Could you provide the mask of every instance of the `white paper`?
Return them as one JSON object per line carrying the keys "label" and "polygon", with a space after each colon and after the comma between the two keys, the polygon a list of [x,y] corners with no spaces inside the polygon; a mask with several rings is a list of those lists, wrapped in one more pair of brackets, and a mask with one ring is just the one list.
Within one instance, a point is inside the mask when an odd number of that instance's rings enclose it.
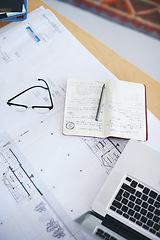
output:
{"label": "white paper", "polygon": [[[49,10],[42,9],[28,15],[28,19],[22,22],[10,25],[0,30],[0,71],[1,75],[0,82],[0,110],[1,114],[0,121],[0,133],[7,132],[24,157],[35,170],[43,183],[59,202],[62,207],[73,220],[89,210],[93,200],[100,189],[104,181],[110,172],[124,148],[127,141],[120,139],[97,139],[63,136],[62,131],[66,85],[67,78],[89,79],[105,81],[111,79],[118,79],[110,72],[75,39]],[[39,84],[38,78],[44,78],[48,83],[53,99],[54,107],[48,114],[38,114],[29,109],[25,112],[14,111],[11,107],[6,104],[8,100],[20,92],[32,86]],[[8,221],[7,205],[13,197],[10,195],[6,198],[1,200],[6,207],[6,218],[1,221]],[[33,34],[30,34],[26,28],[35,26]],[[26,104],[32,104],[31,99],[26,100]],[[36,35],[41,40],[37,43],[35,39]],[[156,148],[160,149],[160,144],[158,140]],[[14,237],[16,234],[16,225],[13,231]],[[19,212],[16,207],[14,209],[15,213]],[[44,98],[43,93],[40,97]]]}
{"label": "white paper", "polygon": [[0,213],[0,222],[1,226],[0,231],[0,235],[1,239],[33,239],[37,240],[44,239],[62,239],[67,240],[80,239],[78,240],[86,239],[83,232],[78,225],[70,219],[64,210],[57,201],[57,200],[46,187],[39,177],[37,173],[25,158],[8,135],[5,133],[0,135],[0,173],[2,180],[0,183],[0,189],[3,196],[0,202],[1,206]]}
{"label": "white paper", "polygon": [[87,79],[82,81],[77,79],[68,79],[67,84],[65,107],[63,130],[63,133],[67,135],[75,135],[82,136],[99,137],[103,138],[108,137],[116,137],[130,139],[140,140],[144,141],[147,139],[146,112],[146,99],[145,88],[144,84],[123,81],[119,80],[109,80],[105,82],[95,81],[88,81]]}

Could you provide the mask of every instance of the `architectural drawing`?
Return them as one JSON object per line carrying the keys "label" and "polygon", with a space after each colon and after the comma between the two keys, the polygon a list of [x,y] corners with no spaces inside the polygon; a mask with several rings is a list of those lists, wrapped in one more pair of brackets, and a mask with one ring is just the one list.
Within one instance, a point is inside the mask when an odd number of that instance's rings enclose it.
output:
{"label": "architectural drawing", "polygon": [[83,138],[84,142],[85,142],[92,152],[98,159],[101,163],[102,165],[105,169],[108,175],[112,169],[113,169],[114,165],[118,159],[120,155],[125,147],[128,141],[128,140],[121,139],[115,138],[103,138],[105,139],[99,138]]}
{"label": "architectural drawing", "polygon": [[[65,215],[66,220],[67,218],[66,213],[56,201],[53,196],[52,203],[48,200],[48,195],[46,188],[38,177],[37,173],[32,173],[33,170],[16,146],[12,141],[7,134],[0,134],[0,175],[1,179],[0,186],[1,191],[3,194],[3,200],[1,197],[0,204],[1,205],[0,212],[0,239],[22,239],[22,234],[24,239],[63,239],[67,240],[72,239],[78,239],[72,231],[72,227],[69,226],[62,220]],[[7,230],[16,228],[11,232]],[[63,214],[63,218],[59,213]],[[69,225],[70,223],[69,217],[68,220]],[[24,237],[24,232],[26,234]]]}

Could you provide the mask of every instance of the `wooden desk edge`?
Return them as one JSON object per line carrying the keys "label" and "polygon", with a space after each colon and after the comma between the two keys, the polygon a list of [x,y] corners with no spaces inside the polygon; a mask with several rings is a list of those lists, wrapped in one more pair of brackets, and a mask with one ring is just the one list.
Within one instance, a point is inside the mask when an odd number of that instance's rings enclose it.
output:
{"label": "wooden desk edge", "polygon": [[[99,61],[119,79],[134,82],[138,82],[142,83],[146,85],[147,93],[147,106],[150,111],[160,120],[160,83],[159,83],[122,57],[106,46],[90,35],[82,29],[67,19],[59,13],[40,0],[28,0],[28,13],[41,6],[43,6],[51,10],[66,28],[85,46]],[[6,23],[0,23],[0,27],[6,25]]]}

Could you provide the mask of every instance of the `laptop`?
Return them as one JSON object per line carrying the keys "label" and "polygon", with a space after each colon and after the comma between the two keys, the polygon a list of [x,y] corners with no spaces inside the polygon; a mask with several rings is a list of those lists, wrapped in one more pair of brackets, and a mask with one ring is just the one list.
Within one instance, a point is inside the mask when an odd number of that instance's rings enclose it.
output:
{"label": "laptop", "polygon": [[123,240],[145,240],[149,239],[154,240],[160,240],[160,153],[155,151],[139,141],[130,140],[124,150],[110,174],[107,178],[105,182],[93,203],[90,211],[86,214],[81,224],[92,233],[93,237],[97,235],[98,239]]}

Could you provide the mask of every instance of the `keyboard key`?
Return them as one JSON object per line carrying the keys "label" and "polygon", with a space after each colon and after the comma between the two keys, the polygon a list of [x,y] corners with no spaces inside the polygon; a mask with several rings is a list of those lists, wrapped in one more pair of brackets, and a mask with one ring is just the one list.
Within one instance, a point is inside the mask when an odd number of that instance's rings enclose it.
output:
{"label": "keyboard key", "polygon": [[134,210],[138,212],[139,212],[140,208],[140,206],[136,205],[135,204]]}
{"label": "keyboard key", "polygon": [[126,180],[129,182],[133,181],[132,180],[131,178],[127,177],[126,176]]}
{"label": "keyboard key", "polygon": [[133,222],[137,221],[134,219],[136,218],[131,217],[129,219]]}
{"label": "keyboard key", "polygon": [[118,209],[116,212],[121,215],[122,215],[123,212],[122,211]]}
{"label": "keyboard key", "polygon": [[131,182],[131,186],[135,188],[136,188],[136,187],[138,183],[134,180]]}
{"label": "keyboard key", "polygon": [[140,212],[142,215],[146,215],[147,211],[146,209],[142,208]]}
{"label": "keyboard key", "polygon": [[148,209],[150,212],[154,212],[155,208],[154,207],[150,205],[148,208]]}
{"label": "keyboard key", "polygon": [[150,220],[148,220],[147,223],[148,226],[151,227],[153,226],[154,222]]}
{"label": "keyboard key", "polygon": [[157,232],[154,230],[155,229],[150,228],[149,231],[154,234]]}
{"label": "keyboard key", "polygon": [[122,203],[126,205],[128,202],[129,201],[125,198],[123,198],[122,201]]}
{"label": "keyboard key", "polygon": [[160,195],[157,196],[157,201],[159,201],[160,203]]}
{"label": "keyboard key", "polygon": [[122,205],[122,204],[115,200],[114,200],[112,204],[114,206],[120,209]]}
{"label": "keyboard key", "polygon": [[123,196],[118,195],[114,198],[118,201],[121,201],[122,197]]}
{"label": "keyboard key", "polygon": [[129,209],[128,214],[131,216],[135,215],[133,214],[136,212],[131,209]]}
{"label": "keyboard key", "polygon": [[154,230],[159,231],[160,229],[160,225],[155,223],[153,227]]}
{"label": "keyboard key", "polygon": [[150,189],[146,187],[143,189],[143,193],[148,194],[150,190]]}
{"label": "keyboard key", "polygon": [[148,198],[148,196],[144,194],[143,194],[141,198],[142,200],[146,201]]}
{"label": "keyboard key", "polygon": [[140,221],[136,221],[136,224],[140,226],[142,226],[142,223]]}
{"label": "keyboard key", "polygon": [[146,225],[143,225],[143,228],[147,230],[150,228]]}
{"label": "keyboard key", "polygon": [[123,183],[122,187],[125,191],[126,190],[131,193],[134,194],[136,190],[133,188],[124,183]]}
{"label": "keyboard key", "polygon": [[151,219],[152,219],[153,215],[151,212],[148,212],[146,216]]}
{"label": "keyboard key", "polygon": [[142,203],[142,207],[146,209],[148,207],[148,203],[144,202]]}
{"label": "keyboard key", "polygon": [[160,218],[158,216],[154,216],[153,219],[154,222],[158,223],[160,220]]}
{"label": "keyboard key", "polygon": [[154,200],[153,198],[149,198],[148,201],[148,203],[153,204]]}
{"label": "keyboard key", "polygon": [[129,215],[125,213],[124,212],[123,216],[128,219],[129,217]]}
{"label": "keyboard key", "polygon": [[150,191],[149,196],[153,198],[154,200],[156,198],[158,194],[155,192],[151,190],[151,193]]}
{"label": "keyboard key", "polygon": [[134,202],[136,198],[134,195],[130,195],[129,199]]}
{"label": "keyboard key", "polygon": [[160,202],[156,201],[154,204],[154,205],[156,208],[160,208]]}
{"label": "keyboard key", "polygon": [[130,201],[128,204],[129,207],[132,208],[133,208],[135,204],[134,203]]}
{"label": "keyboard key", "polygon": [[116,208],[112,206],[110,206],[110,209],[114,211],[116,210]]}
{"label": "keyboard key", "polygon": [[142,216],[140,220],[142,221],[140,222],[146,223],[147,222],[147,218],[143,216]]}
{"label": "keyboard key", "polygon": [[124,191],[123,191],[121,188],[117,194],[118,195],[122,196],[122,195]]}
{"label": "keyboard key", "polygon": [[124,206],[123,205],[122,210],[123,212],[127,212],[128,211],[128,207]]}
{"label": "keyboard key", "polygon": [[145,187],[143,185],[139,183],[138,186],[139,188],[143,189]]}
{"label": "keyboard key", "polygon": [[138,197],[141,197],[142,193],[138,191],[137,191],[135,195]]}
{"label": "keyboard key", "polygon": [[96,234],[97,235],[104,238],[104,231],[100,229],[97,229]]}
{"label": "keyboard key", "polygon": [[160,237],[160,232],[158,232],[157,231],[156,236]]}
{"label": "keyboard key", "polygon": [[138,198],[137,200],[136,198],[136,202],[139,206],[142,202],[142,200]]}
{"label": "keyboard key", "polygon": [[156,209],[155,212],[156,215],[159,216],[160,216],[160,210]]}
{"label": "keyboard key", "polygon": [[126,198],[128,198],[130,194],[126,191],[123,193],[123,196]]}
{"label": "keyboard key", "polygon": [[141,215],[139,213],[135,213],[134,217],[137,219],[140,219]]}
{"label": "keyboard key", "polygon": [[108,239],[110,239],[110,234],[109,234],[105,232],[104,234],[104,238],[107,240]]}

